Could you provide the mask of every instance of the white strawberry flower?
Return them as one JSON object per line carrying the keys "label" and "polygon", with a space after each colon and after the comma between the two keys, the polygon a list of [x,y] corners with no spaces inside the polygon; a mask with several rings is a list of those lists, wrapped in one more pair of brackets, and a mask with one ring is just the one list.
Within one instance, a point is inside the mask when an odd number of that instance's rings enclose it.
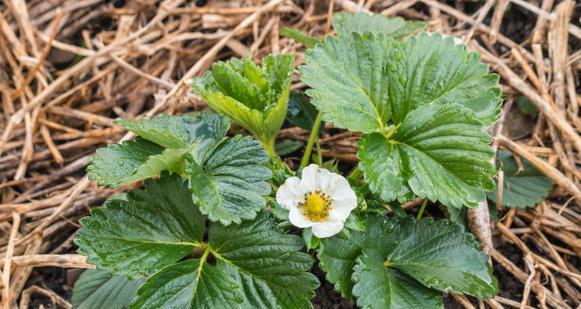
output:
{"label": "white strawberry flower", "polygon": [[324,238],[332,236],[340,232],[352,210],[356,208],[357,204],[357,199],[355,193],[351,188],[348,182],[343,176],[329,171],[314,164],[312,164],[302,170],[302,179],[297,177],[290,177],[285,182],[278,190],[276,194],[276,199],[279,205],[289,210],[289,221],[295,226],[302,228],[306,228],[311,227],[314,235],[320,238]]}

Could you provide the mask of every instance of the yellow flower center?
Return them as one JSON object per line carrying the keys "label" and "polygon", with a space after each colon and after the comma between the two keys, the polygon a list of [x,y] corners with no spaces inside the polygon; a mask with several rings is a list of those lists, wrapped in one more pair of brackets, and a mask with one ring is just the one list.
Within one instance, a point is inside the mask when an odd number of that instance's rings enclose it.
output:
{"label": "yellow flower center", "polygon": [[305,194],[304,202],[299,204],[299,208],[301,208],[305,216],[311,221],[316,222],[320,222],[324,221],[328,218],[331,207],[331,200],[329,196],[324,193],[317,190],[317,191],[312,192]]}

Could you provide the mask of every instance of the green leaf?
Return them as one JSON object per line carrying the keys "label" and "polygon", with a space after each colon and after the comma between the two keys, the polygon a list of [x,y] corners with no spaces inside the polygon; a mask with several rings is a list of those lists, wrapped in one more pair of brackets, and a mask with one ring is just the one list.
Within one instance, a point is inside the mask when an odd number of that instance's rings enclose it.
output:
{"label": "green leaf", "polygon": [[455,42],[453,37],[436,34],[421,33],[417,36],[410,37],[405,43],[397,65],[396,75],[391,78],[393,82],[397,83],[397,90],[390,97],[393,101],[392,106],[400,106],[400,111],[394,114],[396,120],[405,118],[406,112],[422,105],[431,103],[438,104],[457,103],[469,108],[486,126],[495,122],[500,114],[500,89],[498,85],[499,77],[495,74],[490,74],[488,66],[480,61],[480,55],[475,52],[467,52],[466,47]]}
{"label": "green leaf", "polygon": [[[313,297],[318,284],[317,278],[308,272],[313,262],[310,256],[299,251],[303,246],[302,240],[297,236],[284,234],[276,230],[272,218],[266,215],[262,215],[253,221],[246,221],[239,225],[224,226],[218,223],[211,223],[209,233],[209,246],[207,251],[199,260],[189,260],[165,268],[150,278],[140,290],[131,308],[275,308],[287,309],[313,308],[308,299]],[[208,264],[207,255],[213,255],[216,261],[215,265]]]}
{"label": "green leaf", "polygon": [[384,266],[384,257],[377,251],[371,251],[369,252],[364,252],[357,260],[353,275],[357,282],[354,286],[353,293],[357,298],[357,305],[363,308],[374,308],[378,309],[389,308],[444,308],[442,302],[440,293],[438,291],[428,288],[417,281],[398,271]]}
{"label": "green leaf", "polygon": [[115,276],[104,270],[87,269],[81,275],[74,285],[71,302],[76,309],[100,309],[104,308],[111,309],[122,309],[127,308],[132,300],[135,296],[139,287],[145,280],[142,279],[128,280],[126,276],[120,275]]}
{"label": "green leaf", "polygon": [[300,141],[295,141],[287,139],[285,139],[276,144],[275,147],[276,152],[279,156],[283,156],[291,154],[300,149],[304,146],[304,143]]}
{"label": "green leaf", "polygon": [[87,168],[89,174],[89,178],[96,181],[100,185],[115,187],[124,182],[124,180],[129,178],[152,156],[156,156],[162,154],[163,148],[151,142],[139,138],[134,141],[127,141],[117,144],[112,144],[105,148],[98,149],[90,164]]}
{"label": "green leaf", "polygon": [[180,263],[168,266],[152,276],[138,291],[138,295],[131,305],[131,308],[139,309],[152,308],[198,308],[202,309],[225,308],[238,308],[242,299],[234,293],[238,287],[236,282],[225,272],[204,262],[197,260],[188,260]]}
{"label": "green leaf", "polygon": [[240,225],[226,227],[217,223],[211,224],[209,234],[209,241],[212,248],[216,248],[217,266],[231,275],[246,293],[243,308],[312,308],[309,299],[314,296],[314,290],[318,287],[319,283],[315,276],[308,272],[314,261],[308,254],[300,252],[304,245],[300,237],[281,233],[277,230],[271,217],[263,214],[253,221],[247,221]]}
{"label": "green leaf", "polygon": [[523,96],[518,96],[515,101],[516,102],[519,109],[523,114],[529,116],[533,116],[537,114],[538,113],[538,109],[536,107],[527,97]]}
{"label": "green leaf", "polygon": [[391,40],[380,34],[367,33],[355,33],[326,38],[324,42],[305,52],[305,65],[300,68],[301,80],[311,88],[306,93],[313,98],[312,103],[323,113],[326,121],[333,122],[335,126],[365,133],[382,132],[390,122],[396,125],[402,122],[409,112],[423,105],[457,103],[470,109],[483,124],[491,124],[499,117],[499,100],[498,75],[489,74],[487,65],[481,63],[478,53],[468,53],[463,45],[456,45],[452,37],[445,38],[440,35],[423,33],[409,38],[403,42]]}
{"label": "green leaf", "polygon": [[[506,151],[499,151],[497,154],[497,166],[502,169],[504,173],[502,201],[502,205],[511,208],[521,208],[534,207],[545,198],[548,196],[554,184],[551,180],[538,170],[527,160],[521,159],[524,170],[519,172],[518,166],[512,154]],[[497,191],[494,190],[487,193],[487,197],[495,203],[497,200]]]}
{"label": "green leaf", "polygon": [[[162,116],[151,119],[146,119],[135,121],[118,120],[123,126],[134,131],[144,137],[139,137],[134,141],[128,141],[118,144],[113,144],[106,148],[99,149],[88,168],[90,179],[96,180],[98,184],[113,187],[123,184],[127,184],[153,177],[157,177],[164,171],[181,174],[183,173],[184,156],[189,153],[196,155],[201,155],[210,150],[210,146],[223,138],[229,126],[228,118],[210,113],[199,113],[192,116]],[[179,146],[184,148],[172,148],[164,149],[153,142],[166,146]]]}
{"label": "green leaf", "polygon": [[495,152],[489,147],[490,137],[482,131],[481,126],[471,113],[461,106],[456,104],[437,105],[432,104],[423,106],[408,114],[394,134],[389,138],[378,133],[367,135],[360,141],[358,155],[360,159],[360,166],[371,189],[387,201],[395,199],[402,201],[411,198],[410,191],[420,197],[440,202],[448,206],[460,207],[464,205],[475,208],[478,202],[485,199],[484,190],[490,190],[494,185],[495,167],[489,162]]}
{"label": "green leaf", "polygon": [[270,186],[267,181],[271,178],[272,173],[265,165],[269,159],[258,142],[250,137],[237,136],[219,144],[215,150],[204,160],[190,160],[185,169],[190,177],[189,185],[195,201],[203,214],[207,215],[211,221],[219,221],[223,224],[227,225],[233,222],[240,223],[242,219],[253,219],[258,211],[265,207],[266,202],[263,196],[270,194]]}
{"label": "green leaf", "polygon": [[409,217],[386,221],[379,216],[369,217],[365,224],[366,232],[351,231],[349,238],[340,235],[322,240],[318,255],[322,269],[327,273],[327,280],[335,284],[335,288],[347,296],[354,295],[360,306],[374,308],[441,308],[442,304],[434,291],[465,293],[479,298],[492,297],[497,291],[497,283],[487,262],[487,256],[478,250],[478,246],[472,235],[465,232],[462,226],[446,220],[438,220],[424,219],[416,221]]}
{"label": "green leaf", "polygon": [[116,119],[115,123],[145,139],[164,147],[173,149],[184,148],[194,142],[194,140],[202,137],[220,140],[223,136],[224,137],[229,126],[227,119],[214,114],[204,113],[199,113],[193,117],[190,115],[184,115],[176,116],[162,115],[152,118],[147,118],[139,120],[132,120]]}
{"label": "green leaf", "polygon": [[186,184],[179,176],[163,176],[158,182],[152,181],[146,181],[144,190],[134,190],[129,192],[126,200],[110,200],[103,207],[92,210],[91,216],[81,219],[81,228],[75,242],[79,247],[78,252],[88,257],[88,262],[96,265],[100,268],[110,269],[116,274],[127,274],[131,277],[147,276],[167,265],[171,265],[191,252],[194,247],[201,241],[204,233],[204,218],[193,204],[191,196]]}
{"label": "green leaf", "polygon": [[316,38],[312,37],[305,33],[297,29],[285,27],[286,28],[281,29],[280,34],[282,36],[290,38],[304,45],[308,48],[310,48],[320,42],[320,40]]}
{"label": "green leaf", "polygon": [[[317,117],[318,112],[316,108],[309,102],[309,98],[302,92],[292,92],[289,98],[288,107],[288,111],[286,119],[292,124],[300,127],[306,130],[311,130],[314,124]],[[324,124],[320,124],[320,128],[324,128]]]}
{"label": "green leaf", "polygon": [[305,92],[312,98],[312,102],[323,114],[323,119],[333,123],[338,127],[366,133],[374,132],[382,129],[388,121],[391,114],[387,102],[389,82],[389,76],[383,73],[390,61],[390,54],[396,50],[396,43],[380,35],[377,39],[371,33],[362,34],[355,33],[339,37],[328,37],[320,44],[305,52],[305,64],[300,68],[301,80],[312,88]]}
{"label": "green leaf", "polygon": [[242,60],[233,58],[228,62],[216,62],[208,72],[202,77],[194,79],[192,87],[209,105],[213,109],[228,116],[255,135],[264,144],[273,142],[276,134],[282,125],[287,109],[287,102],[290,90],[291,77],[294,64],[294,55],[283,55],[277,56],[269,55],[263,59],[261,68],[254,64],[250,58]]}
{"label": "green leaf", "polygon": [[389,18],[382,15],[369,15],[363,12],[353,13],[342,12],[333,16],[333,26],[339,35],[344,34],[349,34],[353,32],[363,33],[365,32],[369,32],[397,38],[409,35],[424,29],[426,28],[426,23],[417,21],[407,21],[400,17]]}

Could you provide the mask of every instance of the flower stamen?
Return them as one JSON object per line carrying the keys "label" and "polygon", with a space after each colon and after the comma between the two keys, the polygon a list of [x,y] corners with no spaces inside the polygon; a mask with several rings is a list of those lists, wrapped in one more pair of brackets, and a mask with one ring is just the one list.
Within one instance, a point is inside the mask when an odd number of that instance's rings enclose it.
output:
{"label": "flower stamen", "polygon": [[328,195],[318,190],[305,194],[303,203],[299,203],[298,207],[302,210],[304,215],[312,222],[321,222],[325,221],[328,217],[331,209],[331,199]]}

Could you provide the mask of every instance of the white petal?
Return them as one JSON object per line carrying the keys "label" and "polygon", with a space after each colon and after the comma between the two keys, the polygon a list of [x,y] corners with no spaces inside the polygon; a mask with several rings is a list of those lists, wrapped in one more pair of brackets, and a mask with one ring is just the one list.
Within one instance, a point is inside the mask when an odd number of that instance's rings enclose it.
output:
{"label": "white petal", "polygon": [[318,223],[312,226],[312,230],[313,234],[319,238],[325,238],[330,237],[340,232],[344,226],[344,222],[342,221],[327,221],[319,223]]}
{"label": "white petal", "polygon": [[293,225],[300,228],[305,228],[313,226],[314,223],[307,219],[303,214],[298,208],[295,207],[290,209],[289,214],[289,220],[291,223]]}
{"label": "white petal", "polygon": [[297,177],[289,177],[282,186],[280,186],[276,193],[276,200],[279,205],[284,208],[289,209],[295,207],[304,200],[304,195],[305,193],[300,184],[301,180]]}
{"label": "white petal", "polygon": [[332,199],[336,200],[345,199],[349,199],[354,197],[356,198],[355,194],[347,180],[342,176],[337,174],[333,174],[330,186],[326,192]]}
{"label": "white petal", "polygon": [[332,208],[330,212],[329,216],[335,220],[344,221],[345,221],[349,216],[351,212],[357,205],[356,199],[353,203],[349,201],[344,200],[340,202],[334,202]]}
{"label": "white petal", "polygon": [[319,179],[318,177],[319,185],[319,189],[327,194],[330,190],[329,189],[333,187],[333,183],[335,179],[334,175],[338,175],[336,174],[331,172],[326,169],[320,168],[319,171]]}
{"label": "white petal", "polygon": [[301,182],[301,186],[305,192],[311,192],[320,189],[319,177],[320,171],[319,166],[315,164],[311,164],[303,169],[302,173]]}

